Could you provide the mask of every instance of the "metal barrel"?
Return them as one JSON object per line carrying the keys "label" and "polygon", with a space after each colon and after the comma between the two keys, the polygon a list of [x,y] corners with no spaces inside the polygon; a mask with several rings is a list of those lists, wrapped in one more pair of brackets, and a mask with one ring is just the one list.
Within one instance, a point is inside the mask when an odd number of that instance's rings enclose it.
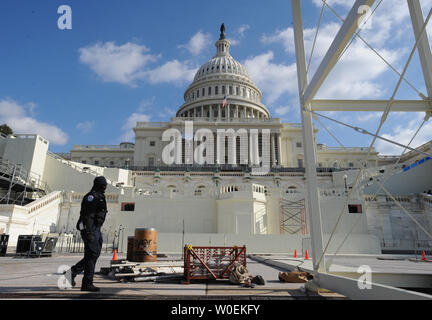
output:
{"label": "metal barrel", "polygon": [[134,254],[134,258],[136,262],[152,262],[156,261],[157,255],[157,230],[153,228],[140,228],[135,230],[134,244],[133,248]]}
{"label": "metal barrel", "polygon": [[135,237],[134,236],[130,236],[128,237],[127,248],[127,260],[133,262],[134,260],[134,241]]}

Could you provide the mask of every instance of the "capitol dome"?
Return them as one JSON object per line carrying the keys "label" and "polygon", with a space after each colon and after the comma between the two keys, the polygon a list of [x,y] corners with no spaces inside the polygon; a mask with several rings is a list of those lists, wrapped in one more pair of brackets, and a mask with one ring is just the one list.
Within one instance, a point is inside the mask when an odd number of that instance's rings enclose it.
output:
{"label": "capitol dome", "polygon": [[270,114],[266,107],[261,103],[262,93],[251,78],[245,67],[231,56],[229,52],[230,46],[230,42],[225,36],[225,28],[222,23],[220,38],[215,44],[217,49],[216,54],[212,59],[200,67],[197,72],[192,83],[185,92],[184,97],[185,102],[180,108],[177,113],[177,117],[188,118],[205,118],[213,120],[240,119],[262,119],[269,118]]}

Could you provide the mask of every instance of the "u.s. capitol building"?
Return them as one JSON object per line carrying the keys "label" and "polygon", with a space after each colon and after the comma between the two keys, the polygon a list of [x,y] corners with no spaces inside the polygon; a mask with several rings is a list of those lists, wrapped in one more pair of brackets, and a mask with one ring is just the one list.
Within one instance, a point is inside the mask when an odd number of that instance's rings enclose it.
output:
{"label": "u.s. capitol building", "polygon": [[[20,164],[32,173],[29,180],[32,184],[26,192],[40,193],[35,201],[25,200],[18,190],[7,198],[17,200],[0,206],[0,231],[11,234],[11,244],[21,234],[54,232],[60,234],[74,233],[82,197],[89,189],[95,176],[104,175],[110,182],[107,190],[108,216],[103,232],[108,235],[123,229],[122,238],[132,235],[136,227],[153,227],[159,231],[158,245],[162,251],[180,252],[184,233],[188,243],[205,245],[246,244],[252,252],[282,252],[309,247],[309,213],[305,205],[305,179],[302,125],[297,123],[284,123],[278,118],[273,118],[268,109],[262,102],[262,94],[243,65],[230,56],[230,41],[225,38],[225,31],[222,27],[220,38],[216,42],[216,55],[198,70],[193,81],[184,93],[184,104],[179,107],[176,116],[167,122],[138,122],[135,128],[135,143],[126,142],[116,146],[75,145],[70,153],[62,156],[48,152],[48,141],[37,135],[8,136],[0,138],[0,150],[3,161]],[[374,176],[394,175],[408,187],[411,178],[419,190],[405,189],[402,183],[392,191],[400,195],[416,193],[407,197],[413,207],[421,201],[424,214],[420,218],[429,228],[431,220],[431,199],[420,190],[426,188],[418,172],[429,171],[432,160],[408,171],[403,171],[401,166],[393,166],[395,158],[380,157],[374,149],[363,162],[368,152],[366,147],[338,148],[316,143],[317,169],[322,214],[324,238],[328,238],[339,215],[343,210],[343,217],[334,237],[336,241],[329,249],[334,250],[352,229],[351,235],[345,241],[341,252],[378,253],[385,242],[386,248],[399,246],[402,240],[412,237],[393,229],[392,215],[398,214],[397,207],[385,197],[365,195],[362,190],[370,185],[370,176],[362,175],[360,181],[361,188],[354,192],[347,207],[345,201],[360,167],[366,165]],[[414,156],[407,152],[400,164],[410,162]],[[255,175],[254,170],[268,164],[267,169]],[[232,140],[218,132],[234,132]],[[410,222],[406,219],[397,222],[409,226]],[[200,140],[200,132],[206,138]]]}

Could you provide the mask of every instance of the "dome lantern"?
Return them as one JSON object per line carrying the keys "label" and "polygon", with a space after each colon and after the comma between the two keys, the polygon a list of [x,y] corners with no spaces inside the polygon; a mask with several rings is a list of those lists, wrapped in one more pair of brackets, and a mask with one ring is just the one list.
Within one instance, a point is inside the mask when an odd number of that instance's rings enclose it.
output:
{"label": "dome lantern", "polygon": [[225,34],[225,28],[224,24],[222,24],[220,29],[221,31],[220,37],[218,41],[215,43],[217,50],[216,58],[217,57],[223,56],[227,56],[231,55],[229,53],[230,44],[229,40],[226,39]]}

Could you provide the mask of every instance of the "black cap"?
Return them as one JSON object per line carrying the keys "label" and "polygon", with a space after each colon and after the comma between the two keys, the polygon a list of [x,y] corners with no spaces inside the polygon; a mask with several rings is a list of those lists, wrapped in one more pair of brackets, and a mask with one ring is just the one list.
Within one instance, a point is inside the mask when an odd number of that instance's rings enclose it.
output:
{"label": "black cap", "polygon": [[107,185],[107,181],[105,177],[103,176],[99,176],[94,179],[93,189],[99,191],[103,191],[105,190]]}

